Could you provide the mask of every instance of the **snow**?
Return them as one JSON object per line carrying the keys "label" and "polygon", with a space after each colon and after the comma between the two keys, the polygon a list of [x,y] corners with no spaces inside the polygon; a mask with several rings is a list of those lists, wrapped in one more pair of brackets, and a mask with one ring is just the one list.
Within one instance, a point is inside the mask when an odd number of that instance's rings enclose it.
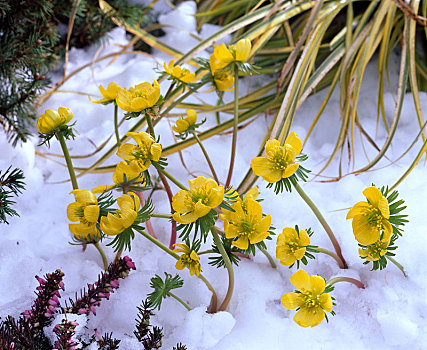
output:
{"label": "snow", "polygon": [[[350,268],[342,271],[330,257],[321,254],[305,268],[309,274],[319,274],[328,280],[339,275],[360,279],[367,287],[363,291],[350,284],[338,283],[334,291],[336,316],[312,329],[301,328],[291,320],[296,311],[284,309],[280,302],[281,295],[294,290],[288,278],[295,270],[279,265],[274,270],[260,252],[251,260],[243,259],[235,271],[235,292],[227,311],[211,315],[205,312],[210,300],[210,294],[203,283],[185,270],[178,272],[186,283],[175,293],[193,308],[190,312],[171,298],[164,301],[161,309],[152,320],[153,325],[164,327],[164,349],[170,349],[180,341],[191,349],[338,349],[427,349],[427,305],[425,295],[427,288],[427,268],[424,251],[427,241],[425,168],[422,160],[398,188],[401,198],[405,199],[410,222],[406,225],[403,237],[398,240],[397,260],[404,266],[408,274],[408,279],[391,263],[384,271],[370,271],[359,257],[350,222],[345,219],[348,208],[364,198],[361,192],[373,182],[378,186],[393,184],[406,170],[421,146],[421,141],[395,164],[384,158],[377,166],[377,170],[358,175],[349,175],[336,182],[319,182],[328,179],[320,176],[302,186],[319,208],[334,231]],[[36,146],[39,140],[33,138],[25,144],[12,148],[0,133],[0,169],[6,170],[11,164],[24,170],[27,188],[16,200],[15,208],[22,217],[10,219],[10,225],[1,226],[0,248],[0,316],[17,315],[32,305],[37,282],[34,277],[60,268],[65,274],[64,280],[66,289],[61,300],[66,300],[82,287],[95,280],[102,267],[98,252],[90,245],[84,253],[79,247],[68,244],[71,239],[65,209],[73,199],[66,168],[51,160],[62,161],[56,157],[45,158],[34,153],[61,153],[59,143],[52,141],[50,149]],[[123,55],[113,62],[108,59],[84,70],[67,81],[60,89],[69,92],[55,93],[40,109],[41,114],[46,108],[71,107],[79,134],[74,141],[67,141],[73,155],[89,154],[113,133],[113,107],[91,104],[86,96],[70,93],[76,90],[99,96],[98,86],[114,81],[123,86],[129,86],[156,78],[156,60],[162,63],[170,57],[155,51],[153,59],[147,56]],[[88,329],[109,332],[121,340],[121,349],[141,349],[132,335],[138,306],[150,291],[149,284],[150,278],[165,271],[176,275],[175,261],[141,236],[136,236],[130,254],[137,267],[120,285],[109,301],[103,300],[96,317],[91,316],[87,324]],[[311,211],[295,191],[277,196],[259,180],[263,212],[271,214],[277,235],[287,225],[314,229],[312,244],[332,250],[331,245]],[[332,152],[340,123],[338,93],[334,94],[304,150],[310,157],[305,166],[317,173]],[[184,52],[198,42],[187,33],[195,33],[194,2],[183,2],[177,9],[169,12],[163,9],[159,22],[173,25],[162,40]],[[238,133],[238,157],[232,182],[236,187],[245,174],[251,160],[256,154],[273,116],[261,116]],[[376,129],[376,67],[374,63],[369,65],[362,88],[358,112],[363,126],[381,148],[386,136],[383,128]],[[409,147],[417,133],[418,125],[411,95],[405,97],[400,124],[387,156],[394,161]],[[68,72],[92,61],[95,55],[100,56],[120,50],[128,41],[123,30],[118,28],[109,34],[110,40],[101,51],[96,46],[83,50],[71,50]],[[204,142],[221,179],[226,178],[232,134],[214,136]],[[327,91],[322,91],[307,100],[297,112],[293,128],[303,140]],[[221,301],[226,292],[228,276],[225,269],[211,268],[205,255],[201,259],[203,273],[215,288]],[[203,157],[197,145],[181,152],[186,164],[197,176],[208,172]],[[111,174],[92,174],[78,178],[80,188],[87,189],[111,182]],[[190,178],[176,154],[168,157],[168,169],[184,183]],[[359,168],[368,162],[356,132],[356,157],[354,166],[343,161],[345,174]],[[170,223],[162,219],[152,219],[154,230],[162,242],[169,243]],[[173,142],[169,121],[165,119],[155,127],[164,147]],[[170,209],[165,194],[158,191],[152,196],[157,212],[167,213]],[[394,107],[393,91],[385,94],[385,104],[388,123],[392,119]],[[76,166],[88,166],[112,145],[112,140],[94,157],[73,160]],[[397,52],[390,61],[391,80],[396,83],[399,59]],[[322,176],[337,176],[338,163],[336,159]],[[202,129],[215,125],[215,115],[201,115],[208,120]],[[215,105],[216,95],[200,94],[204,101]],[[217,28],[205,25],[200,35],[205,38]],[[365,142],[367,155],[371,160],[376,154],[376,150]],[[422,111],[427,111],[427,94],[420,93]],[[135,121],[123,122],[120,133],[124,134]],[[267,243],[271,256],[275,255],[275,238]],[[109,262],[115,257],[112,250],[104,246]],[[104,165],[117,163],[119,158],[114,155]],[[163,94],[168,89],[168,81],[161,84]],[[243,94],[248,80],[241,82]],[[233,99],[230,92],[225,100]]]}

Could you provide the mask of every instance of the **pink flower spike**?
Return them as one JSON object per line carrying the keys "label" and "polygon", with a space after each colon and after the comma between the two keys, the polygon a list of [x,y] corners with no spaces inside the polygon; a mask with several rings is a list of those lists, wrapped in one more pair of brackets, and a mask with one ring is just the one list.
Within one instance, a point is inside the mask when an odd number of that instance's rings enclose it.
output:
{"label": "pink flower spike", "polygon": [[78,314],[86,314],[87,313],[87,309],[83,308],[82,308],[78,310]]}
{"label": "pink flower spike", "polygon": [[62,280],[59,284],[59,286],[64,292],[65,290],[64,282]]}
{"label": "pink flower spike", "polygon": [[60,297],[60,294],[58,290],[55,290],[54,292],[54,296]]}
{"label": "pink flower spike", "polygon": [[56,309],[54,306],[50,305],[49,305],[48,309],[53,313],[57,310]]}
{"label": "pink flower spike", "polygon": [[48,318],[51,318],[52,316],[52,312],[51,314],[48,310],[45,314],[44,312],[44,316]]}
{"label": "pink flower spike", "polygon": [[118,288],[119,286],[119,281],[117,280],[112,280],[110,283],[111,286],[115,288]]}
{"label": "pink flower spike", "polygon": [[45,280],[42,278],[36,275],[35,277],[40,284],[42,285],[46,284],[46,280]]}
{"label": "pink flower spike", "polygon": [[69,321],[69,322],[72,326],[76,326],[79,325],[77,322],[73,321]]}
{"label": "pink flower spike", "polygon": [[129,260],[126,264],[129,269],[136,269],[134,262],[130,261]]}
{"label": "pink flower spike", "polygon": [[91,306],[90,309],[95,316],[96,314],[96,308],[93,306]]}
{"label": "pink flower spike", "polygon": [[48,304],[53,306],[57,306],[58,304],[58,302],[54,300],[53,301],[53,297],[52,299],[48,300]]}

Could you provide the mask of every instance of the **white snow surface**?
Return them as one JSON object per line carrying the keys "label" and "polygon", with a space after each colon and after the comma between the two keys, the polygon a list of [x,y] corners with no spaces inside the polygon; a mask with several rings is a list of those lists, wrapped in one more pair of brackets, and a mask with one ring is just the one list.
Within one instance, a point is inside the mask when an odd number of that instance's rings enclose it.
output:
{"label": "white snow surface", "polygon": [[[419,163],[403,183],[398,186],[401,198],[405,199],[410,222],[405,226],[404,235],[398,241],[397,260],[406,267],[407,278],[391,263],[384,271],[371,271],[358,256],[358,247],[353,235],[350,221],[345,220],[348,208],[365,199],[361,192],[374,182],[377,186],[391,185],[405,172],[421,146],[420,140],[405,157],[392,164],[411,144],[419,129],[411,94],[407,95],[398,129],[392,146],[375,171],[347,176],[336,182],[319,182],[328,178],[318,177],[302,186],[320,209],[337,236],[350,268],[341,271],[332,258],[321,254],[305,268],[310,274],[319,274],[327,280],[337,276],[347,276],[360,279],[366,286],[365,291],[346,283],[337,283],[333,295],[336,299],[335,316],[313,328],[301,328],[292,320],[295,310],[285,310],[280,301],[282,294],[295,290],[288,279],[297,269],[279,265],[276,269],[271,268],[265,256],[259,252],[250,260],[243,259],[235,270],[235,286],[234,295],[227,311],[211,315],[205,312],[210,300],[210,293],[200,280],[189,275],[188,270],[176,271],[173,259],[141,236],[136,236],[129,254],[138,268],[120,283],[120,288],[101,304],[95,316],[90,316],[87,325],[89,331],[110,332],[121,341],[121,349],[141,349],[133,335],[137,307],[150,291],[149,280],[156,274],[179,273],[186,283],[176,292],[193,310],[189,312],[172,298],[165,300],[160,311],[152,319],[152,323],[164,329],[163,349],[170,349],[179,342],[187,344],[188,349],[245,350],[252,349],[427,349],[426,263],[427,227],[425,216],[427,191],[424,160]],[[37,138],[15,148],[8,144],[5,135],[0,133],[0,169],[5,170],[10,165],[21,168],[25,173],[27,189],[17,198],[14,207],[21,216],[1,226],[0,245],[0,316],[15,315],[31,307],[37,282],[33,277],[60,269],[64,272],[65,291],[62,295],[62,302],[88,283],[93,283],[103,267],[97,251],[90,245],[84,253],[79,246],[67,244],[71,240],[66,213],[66,206],[73,201],[70,182],[64,182],[68,175],[61,158],[37,156],[35,152],[61,154],[59,144],[52,139],[51,148],[37,146]],[[114,62],[105,60],[69,79],[58,93],[54,94],[40,109],[40,114],[47,108],[70,107],[74,113],[75,128],[79,133],[75,140],[67,142],[73,156],[89,154],[113,133],[113,107],[90,103],[86,96],[71,93],[75,90],[99,96],[98,84],[108,85],[111,80],[128,87],[157,77],[155,60],[145,56],[123,55]],[[265,188],[266,182],[261,179],[257,183],[261,192],[263,211],[270,214],[278,235],[284,227],[295,226],[314,229],[312,244],[332,250],[331,244],[309,207],[295,192],[277,195]],[[309,158],[305,165],[317,173],[332,152],[340,124],[339,96],[335,93],[304,149]],[[262,115],[238,133],[238,151],[232,183],[236,187],[244,176],[252,158],[256,155],[272,117]],[[189,31],[195,33],[194,2],[184,2],[175,10],[162,14],[160,21],[174,26],[162,40],[184,52],[196,44],[197,40],[189,36]],[[386,136],[383,126],[376,130],[376,100],[377,90],[376,67],[374,62],[367,67],[358,107],[358,114],[363,126],[381,148]],[[229,132],[203,141],[223,182],[228,168],[231,137]],[[327,91],[321,91],[307,100],[296,113],[293,129],[303,140]],[[205,255],[201,259],[203,273],[215,288],[221,301],[226,292],[228,278],[226,270],[211,267]],[[193,146],[181,152],[186,164],[196,175],[206,175],[208,171],[200,149]],[[85,50],[71,50],[68,73],[92,60],[99,48],[95,46]],[[80,189],[90,189],[98,185],[111,183],[111,173],[81,176],[78,180]],[[109,34],[109,44],[102,49],[101,55],[117,51],[128,41],[123,30],[118,28]],[[168,157],[168,170],[184,183],[191,178],[176,154]],[[354,165],[343,160],[345,174],[359,168],[367,161],[356,130],[356,157]],[[155,127],[164,147],[173,143],[170,120],[163,120]],[[152,219],[154,230],[162,242],[169,244],[170,223],[163,219]],[[169,205],[165,193],[157,191],[153,198],[157,212],[168,213]],[[390,125],[394,109],[394,91],[385,94],[386,115]],[[391,80],[396,85],[400,53],[394,53],[390,63]],[[101,153],[93,157],[73,160],[76,167],[89,166]],[[377,151],[365,141],[364,145],[368,159],[373,159]],[[338,159],[323,175],[334,176],[338,174]],[[216,104],[216,94],[200,94],[207,103]],[[215,115],[201,115],[208,120],[202,129],[216,124]],[[153,57],[162,63],[170,58],[156,50]],[[422,110],[427,112],[427,94],[420,93]],[[120,130],[122,136],[136,120],[124,122]],[[275,256],[275,238],[267,243],[271,256]],[[248,79],[240,81],[241,94],[247,93]],[[203,29],[201,36],[209,35],[215,28],[210,26]],[[109,260],[113,260],[114,252],[103,244]],[[114,155],[105,164],[114,164],[120,159]],[[169,82],[162,82],[161,87],[164,95]],[[255,76],[250,83],[255,87],[259,80]],[[202,52],[201,56],[207,57],[210,52]],[[111,139],[104,151],[113,144]],[[225,99],[233,99],[230,92]]]}

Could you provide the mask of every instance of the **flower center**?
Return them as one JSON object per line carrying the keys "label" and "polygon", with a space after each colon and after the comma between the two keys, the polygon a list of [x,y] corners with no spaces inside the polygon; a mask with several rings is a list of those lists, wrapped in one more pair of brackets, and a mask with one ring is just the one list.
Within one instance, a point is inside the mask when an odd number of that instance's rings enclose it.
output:
{"label": "flower center", "polygon": [[144,89],[142,90],[137,90],[132,92],[132,96],[133,98],[140,97],[147,99],[147,95],[148,91]]}
{"label": "flower center", "polygon": [[294,163],[295,159],[293,149],[289,149],[286,145],[283,147],[277,147],[272,153],[267,155],[267,159],[271,162],[273,163],[273,169],[276,170],[284,171],[288,166]]}
{"label": "flower center", "polygon": [[382,216],[380,211],[376,208],[371,205],[370,206],[365,215],[367,216],[367,220],[368,224],[372,226],[376,226],[379,229],[381,229],[383,216]]}
{"label": "flower center", "polygon": [[311,308],[315,307],[320,306],[320,302],[319,300],[320,296],[318,295],[314,295],[311,293],[306,293],[308,294],[304,294],[304,301],[303,306],[307,308]]}
{"label": "flower center", "polygon": [[288,242],[286,243],[292,253],[299,249],[300,249],[300,247],[298,243],[296,242]]}
{"label": "flower center", "polygon": [[143,147],[139,147],[138,149],[131,151],[131,155],[138,159],[150,159],[150,153],[147,146],[145,144]]}

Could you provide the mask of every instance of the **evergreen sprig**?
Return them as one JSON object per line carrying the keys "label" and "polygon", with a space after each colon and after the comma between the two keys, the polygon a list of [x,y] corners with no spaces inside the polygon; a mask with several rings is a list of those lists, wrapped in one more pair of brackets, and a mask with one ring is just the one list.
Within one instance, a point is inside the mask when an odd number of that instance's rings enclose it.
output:
{"label": "evergreen sprig", "polygon": [[163,300],[168,297],[171,290],[174,289],[180,288],[183,286],[184,282],[178,274],[173,277],[169,274],[165,272],[165,281],[160,276],[156,275],[150,281],[150,287],[154,289],[153,293],[148,294],[148,299],[150,303],[154,308],[158,308],[160,311],[161,304]]}
{"label": "evergreen sprig", "polygon": [[0,170],[0,223],[4,223],[8,224],[7,216],[20,216],[15,210],[10,206],[16,203],[12,199],[12,195],[18,196],[25,188],[25,184],[22,180],[25,178],[22,170],[16,168],[11,171],[10,172],[11,166],[2,174]]}

